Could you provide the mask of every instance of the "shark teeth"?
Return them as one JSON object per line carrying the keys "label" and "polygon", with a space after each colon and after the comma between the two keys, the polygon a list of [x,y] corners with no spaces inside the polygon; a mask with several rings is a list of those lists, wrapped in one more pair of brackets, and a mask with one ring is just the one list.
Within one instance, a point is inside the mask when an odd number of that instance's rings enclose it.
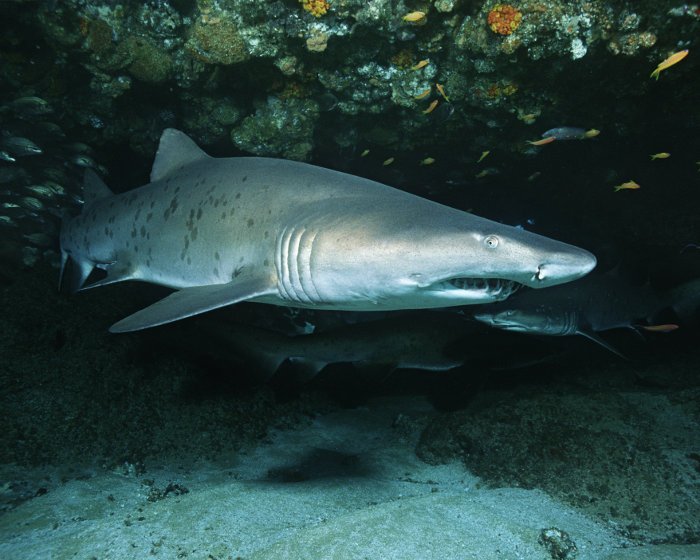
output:
{"label": "shark teeth", "polygon": [[471,291],[471,290],[482,291],[487,293],[496,300],[504,300],[518,290],[520,284],[514,281],[496,278],[454,278],[447,281],[449,285],[460,290]]}

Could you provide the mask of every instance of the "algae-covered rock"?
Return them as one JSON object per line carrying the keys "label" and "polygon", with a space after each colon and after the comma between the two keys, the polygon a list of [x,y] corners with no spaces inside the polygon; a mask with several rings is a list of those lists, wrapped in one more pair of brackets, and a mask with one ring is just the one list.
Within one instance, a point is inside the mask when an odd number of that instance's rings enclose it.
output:
{"label": "algae-covered rock", "polygon": [[193,96],[187,99],[184,118],[185,128],[199,141],[203,144],[210,144],[225,138],[230,127],[241,119],[242,111],[230,96]]}
{"label": "algae-covered rock", "polygon": [[267,103],[261,107],[252,115],[245,118],[240,126],[231,131],[231,138],[235,145],[241,149],[258,155],[280,157],[295,160],[304,161],[309,159],[314,145],[313,140],[314,127],[319,116],[318,104],[310,99],[290,98],[284,102],[275,97],[269,97]]}
{"label": "algae-covered rock", "polygon": [[154,83],[163,82],[169,75],[172,68],[172,58],[166,53],[149,42],[142,39],[132,39],[128,39],[127,47],[131,55],[132,62],[129,64],[128,69],[133,76],[143,81]]}
{"label": "algae-covered rock", "polygon": [[241,62],[249,58],[245,43],[238,30],[232,21],[219,18],[200,18],[192,28],[191,35],[185,46],[186,51],[193,59],[204,63],[233,64]]}

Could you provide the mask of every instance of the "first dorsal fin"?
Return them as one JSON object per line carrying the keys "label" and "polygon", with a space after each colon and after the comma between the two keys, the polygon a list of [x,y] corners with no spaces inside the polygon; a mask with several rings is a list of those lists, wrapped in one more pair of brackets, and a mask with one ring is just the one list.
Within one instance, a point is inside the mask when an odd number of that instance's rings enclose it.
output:
{"label": "first dorsal fin", "polygon": [[150,176],[150,181],[154,182],[162,179],[174,171],[194,162],[210,158],[206,153],[202,150],[184,133],[176,129],[168,128],[163,131]]}
{"label": "first dorsal fin", "polygon": [[83,196],[85,205],[88,205],[96,200],[108,197],[113,195],[112,191],[92,169],[86,168],[84,175]]}

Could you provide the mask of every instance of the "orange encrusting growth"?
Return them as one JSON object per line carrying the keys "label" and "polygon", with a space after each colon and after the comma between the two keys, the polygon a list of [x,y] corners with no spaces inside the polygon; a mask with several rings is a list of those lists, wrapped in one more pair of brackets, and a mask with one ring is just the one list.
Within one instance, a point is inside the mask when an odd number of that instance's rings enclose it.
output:
{"label": "orange encrusting growth", "polygon": [[494,33],[505,35],[511,34],[521,24],[522,15],[515,6],[497,4],[488,14],[488,25]]}
{"label": "orange encrusting growth", "polygon": [[326,14],[329,8],[329,4],[327,0],[299,0],[302,4],[304,9],[310,12],[314,17],[320,17]]}

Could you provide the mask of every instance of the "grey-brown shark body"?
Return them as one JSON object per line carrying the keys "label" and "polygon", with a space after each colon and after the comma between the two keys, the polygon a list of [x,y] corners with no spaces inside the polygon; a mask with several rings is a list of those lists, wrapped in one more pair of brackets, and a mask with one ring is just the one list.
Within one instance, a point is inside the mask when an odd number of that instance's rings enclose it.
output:
{"label": "grey-brown shark body", "polygon": [[370,180],[298,162],[267,158],[211,158],[181,131],[166,129],[162,136],[148,185],[114,196],[93,171],[86,171],[85,207],[80,215],[64,222],[61,233],[62,272],[69,258],[78,266],[74,286],[80,289],[95,266],[106,270],[107,277],[87,287],[94,287],[127,280],[139,280],[175,288],[175,293],[111,326],[111,332],[132,331],[159,325],[245,300],[294,307],[358,311],[432,308],[499,301],[509,296],[520,284],[540,288],[575,280],[595,268],[595,256],[582,249],[448,207]]}

